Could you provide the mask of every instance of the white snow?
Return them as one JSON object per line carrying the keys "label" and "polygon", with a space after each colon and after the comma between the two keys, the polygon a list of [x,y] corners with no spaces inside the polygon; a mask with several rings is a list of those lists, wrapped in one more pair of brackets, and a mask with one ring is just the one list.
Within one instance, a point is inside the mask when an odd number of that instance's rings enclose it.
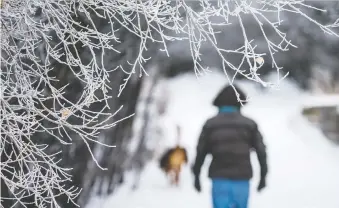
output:
{"label": "white snow", "polygon": [[[268,187],[261,193],[257,193],[255,189],[257,185],[259,168],[255,155],[252,156],[255,174],[251,183],[250,208],[339,208],[339,147],[335,146],[328,141],[319,130],[306,121],[301,115],[300,111],[303,104],[309,101],[309,96],[297,90],[292,84],[286,82],[281,85],[279,90],[266,92],[256,89],[254,84],[240,83],[252,99],[248,105],[243,109],[243,113],[257,121],[262,132],[268,149],[269,174],[267,179]],[[198,80],[194,75],[181,76],[169,82],[171,98],[167,121],[165,123],[174,132],[174,122],[179,122],[182,126],[183,145],[188,147],[190,163],[183,171],[181,180],[182,184],[177,188],[169,187],[168,182],[157,166],[156,161],[149,164],[142,176],[142,180],[139,189],[133,192],[128,182],[113,195],[103,199],[93,198],[87,208],[206,208],[211,207],[210,188],[210,181],[207,177],[208,159],[205,163],[201,178],[202,182],[203,192],[199,194],[193,188],[193,179],[189,167],[193,161],[195,154],[195,145],[202,126],[205,120],[216,112],[211,103],[214,97],[226,82],[222,74],[210,74]],[[167,141],[167,145],[172,143]]]}
{"label": "white snow", "polygon": [[306,107],[310,107],[327,106],[338,106],[339,108],[339,96],[338,94],[328,95],[320,94],[322,95],[311,95],[306,98],[303,103],[304,106]]}

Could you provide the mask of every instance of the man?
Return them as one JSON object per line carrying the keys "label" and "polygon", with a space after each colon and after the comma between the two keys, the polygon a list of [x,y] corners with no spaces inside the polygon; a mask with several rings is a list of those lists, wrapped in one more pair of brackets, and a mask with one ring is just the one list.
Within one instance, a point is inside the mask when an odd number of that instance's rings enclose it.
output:
{"label": "man", "polygon": [[226,86],[217,96],[213,103],[219,109],[219,113],[215,116],[207,120],[203,128],[198,142],[196,159],[192,169],[195,176],[195,181],[194,185],[197,191],[201,191],[200,181],[199,179],[201,167],[207,154],[211,154],[213,158],[209,170],[209,176],[212,180],[212,196],[214,208],[247,208],[249,195],[249,181],[252,177],[252,170],[250,158],[250,151],[255,149],[261,168],[261,178],[257,190],[260,191],[266,186],[267,165],[266,160],[266,149],[261,134],[258,129],[257,124],[252,120],[242,115],[240,111],[242,105],[238,101],[237,96],[234,90],[235,88],[241,101],[246,99],[245,95],[238,87]]}

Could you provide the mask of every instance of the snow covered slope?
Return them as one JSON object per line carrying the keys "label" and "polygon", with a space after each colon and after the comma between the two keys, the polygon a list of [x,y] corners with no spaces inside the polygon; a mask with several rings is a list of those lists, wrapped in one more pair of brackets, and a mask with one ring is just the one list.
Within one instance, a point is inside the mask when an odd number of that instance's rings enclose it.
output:
{"label": "snow covered slope", "polygon": [[[262,132],[268,149],[269,174],[267,179],[268,187],[259,195],[255,190],[258,179],[258,164],[254,154],[252,159],[255,173],[251,189],[250,208],[339,208],[339,148],[334,146],[323,137],[322,133],[301,117],[300,110],[308,96],[297,90],[292,84],[286,83],[280,86],[280,90],[265,92],[255,89],[254,84],[240,83],[252,99],[250,103],[243,109],[243,113],[257,121]],[[128,183],[122,187],[113,195],[103,199],[94,198],[87,208],[211,208],[210,189],[210,182],[207,176],[208,161],[206,161],[201,177],[203,190],[199,195],[193,188],[193,179],[188,166],[182,172],[182,185],[178,188],[170,188],[163,174],[158,168],[156,163],[151,163],[144,172],[139,190],[132,192]],[[217,111],[210,105],[214,97],[226,82],[223,76],[219,74],[210,74],[198,80],[194,75],[185,75],[170,81],[171,102],[166,123],[174,131],[173,125],[176,121],[182,125],[183,143],[188,149],[190,162],[194,159],[196,141],[205,120]],[[171,141],[165,144],[170,145]]]}

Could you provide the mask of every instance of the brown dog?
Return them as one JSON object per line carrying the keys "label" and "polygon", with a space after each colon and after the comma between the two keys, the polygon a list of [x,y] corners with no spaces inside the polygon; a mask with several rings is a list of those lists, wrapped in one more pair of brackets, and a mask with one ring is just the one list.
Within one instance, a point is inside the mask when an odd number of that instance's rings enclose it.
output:
{"label": "brown dog", "polygon": [[178,133],[178,144],[173,148],[171,148],[165,152],[165,154],[161,157],[160,162],[160,166],[166,174],[170,177],[170,181],[171,185],[178,185],[180,176],[181,168],[182,165],[188,163],[187,150],[179,145],[180,137],[180,128],[178,125],[177,129]]}

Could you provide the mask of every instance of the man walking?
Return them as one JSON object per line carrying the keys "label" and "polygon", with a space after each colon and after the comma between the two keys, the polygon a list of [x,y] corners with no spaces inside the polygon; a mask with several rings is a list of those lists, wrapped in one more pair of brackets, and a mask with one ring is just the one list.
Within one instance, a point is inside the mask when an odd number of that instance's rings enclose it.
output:
{"label": "man walking", "polygon": [[207,154],[211,154],[213,158],[209,170],[209,177],[212,181],[212,196],[214,208],[247,208],[249,195],[249,181],[252,177],[253,173],[250,158],[250,150],[256,151],[261,169],[260,180],[257,190],[260,191],[266,186],[266,177],[268,169],[266,160],[266,148],[261,135],[258,129],[256,122],[242,115],[240,111],[242,106],[238,101],[237,96],[234,89],[239,93],[240,100],[245,100],[246,96],[239,88],[233,85],[234,90],[232,86],[227,86],[218,94],[213,103],[219,109],[219,113],[213,117],[207,120],[201,132],[197,147],[197,152],[195,162],[192,169],[195,177],[194,185],[197,191],[201,191],[200,181],[199,177],[201,168]]}

